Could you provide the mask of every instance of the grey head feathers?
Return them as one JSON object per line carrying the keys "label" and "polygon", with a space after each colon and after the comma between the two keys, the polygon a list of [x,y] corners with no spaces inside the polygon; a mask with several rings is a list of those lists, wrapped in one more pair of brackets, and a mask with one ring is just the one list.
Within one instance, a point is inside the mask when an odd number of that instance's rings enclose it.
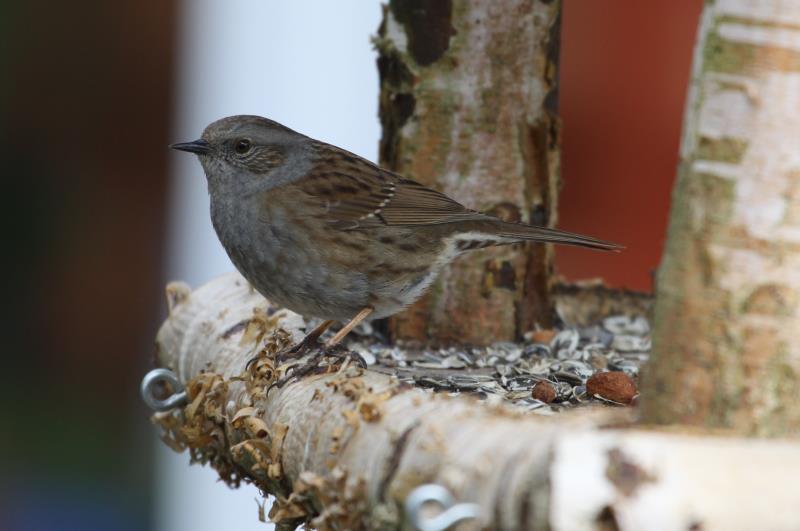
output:
{"label": "grey head feathers", "polygon": [[220,119],[207,126],[203,133],[201,138],[212,144],[228,141],[241,137],[250,139],[255,142],[263,145],[291,143],[293,141],[299,141],[309,138],[277,122],[263,117],[252,115],[237,115]]}
{"label": "grey head feathers", "polygon": [[209,188],[239,195],[260,192],[296,180],[306,169],[304,162],[309,158],[304,154],[309,148],[309,138],[277,122],[258,116],[238,115],[221,119],[209,125],[202,134],[201,140],[208,143],[208,153],[199,156],[209,182]]}

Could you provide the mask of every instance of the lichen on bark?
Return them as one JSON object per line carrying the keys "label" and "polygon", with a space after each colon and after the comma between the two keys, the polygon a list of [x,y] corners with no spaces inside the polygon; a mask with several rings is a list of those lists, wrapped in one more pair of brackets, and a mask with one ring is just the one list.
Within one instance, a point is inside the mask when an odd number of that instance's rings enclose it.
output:
{"label": "lichen on bark", "polygon": [[[392,0],[384,10],[384,20],[375,39],[381,83],[380,113],[383,130],[380,152],[382,164],[407,177],[442,190],[468,206],[517,220],[551,226],[555,225],[559,170],[559,120],[557,116],[558,55],[560,32],[560,1],[505,0],[491,3],[474,0]],[[499,340],[513,340],[535,325],[552,325],[552,249],[543,245],[520,245],[477,252],[460,259],[447,269],[425,298],[392,321],[391,330],[398,338],[481,344]]]}

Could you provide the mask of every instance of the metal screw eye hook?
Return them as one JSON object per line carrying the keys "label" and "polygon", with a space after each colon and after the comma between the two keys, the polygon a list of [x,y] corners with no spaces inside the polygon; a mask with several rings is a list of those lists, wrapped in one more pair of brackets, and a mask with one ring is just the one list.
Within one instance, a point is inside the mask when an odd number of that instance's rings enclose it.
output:
{"label": "metal screw eye hook", "polygon": [[[480,514],[480,507],[473,503],[462,503],[456,504],[454,498],[446,488],[436,484],[427,484],[415,488],[407,497],[405,503],[406,518],[417,531],[444,531],[463,521],[477,518]],[[422,508],[429,503],[435,503],[443,507],[443,512],[431,518],[423,517]]]}
{"label": "metal screw eye hook", "polygon": [[[163,368],[150,370],[143,378],[141,383],[140,390],[142,398],[147,405],[152,409],[159,412],[168,411],[177,407],[184,406],[187,402],[187,396],[182,384],[171,370]],[[174,391],[172,395],[162,399],[156,396],[156,387],[162,383],[168,383]]]}

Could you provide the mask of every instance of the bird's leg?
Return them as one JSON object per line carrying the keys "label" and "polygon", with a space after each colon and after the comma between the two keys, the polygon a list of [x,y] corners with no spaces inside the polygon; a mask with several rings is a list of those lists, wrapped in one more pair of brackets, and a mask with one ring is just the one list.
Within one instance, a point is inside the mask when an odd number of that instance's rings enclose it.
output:
{"label": "bird's leg", "polygon": [[310,332],[299,342],[285,351],[278,354],[277,359],[278,363],[282,363],[286,358],[293,357],[297,357],[305,353],[310,348],[314,346],[319,338],[334,322],[333,320],[326,320],[316,327]]}
{"label": "bird's leg", "polygon": [[350,331],[374,311],[372,307],[367,306],[363,309],[335,334],[332,338],[327,341],[325,346],[328,348],[336,346],[340,342],[348,335]]}

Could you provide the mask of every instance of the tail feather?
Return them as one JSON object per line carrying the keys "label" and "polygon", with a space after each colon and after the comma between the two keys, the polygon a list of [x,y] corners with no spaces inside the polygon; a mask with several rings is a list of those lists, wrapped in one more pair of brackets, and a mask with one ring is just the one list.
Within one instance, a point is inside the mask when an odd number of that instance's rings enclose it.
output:
{"label": "tail feather", "polygon": [[501,222],[495,233],[497,236],[514,239],[520,241],[530,241],[562,244],[585,247],[601,250],[614,251],[624,250],[624,246],[614,243],[583,235],[555,229],[514,223]]}

